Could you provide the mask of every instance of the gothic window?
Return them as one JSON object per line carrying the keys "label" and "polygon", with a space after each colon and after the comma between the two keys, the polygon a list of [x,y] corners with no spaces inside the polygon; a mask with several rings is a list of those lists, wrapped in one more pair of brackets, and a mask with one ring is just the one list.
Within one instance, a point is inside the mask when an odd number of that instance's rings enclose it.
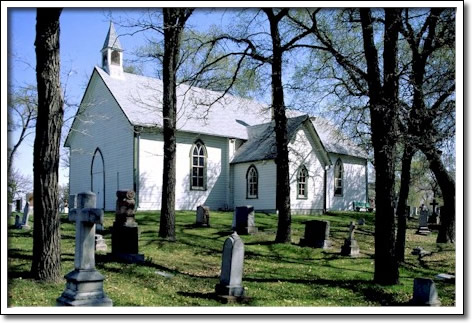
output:
{"label": "gothic window", "polygon": [[305,166],[303,165],[299,168],[297,176],[297,198],[300,199],[307,199],[308,197],[308,189],[307,191],[308,185],[308,172]]}
{"label": "gothic window", "polygon": [[250,199],[257,199],[258,197],[258,173],[256,167],[252,164],[248,169],[246,177],[247,185],[247,198]]}
{"label": "gothic window", "polygon": [[192,190],[206,190],[206,162],[207,156],[206,149],[202,141],[198,141],[192,146],[191,153],[191,181],[190,185]]}
{"label": "gothic window", "polygon": [[337,196],[342,196],[343,194],[343,164],[339,157],[335,164],[334,171],[334,195]]}
{"label": "gothic window", "polygon": [[116,51],[112,51],[111,56],[111,63],[114,65],[120,65],[120,56],[119,52],[115,50]]}

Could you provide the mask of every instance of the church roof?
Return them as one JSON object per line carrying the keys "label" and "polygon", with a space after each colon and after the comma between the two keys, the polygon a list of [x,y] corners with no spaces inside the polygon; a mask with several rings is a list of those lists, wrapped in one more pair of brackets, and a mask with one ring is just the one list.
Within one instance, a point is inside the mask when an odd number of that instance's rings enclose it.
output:
{"label": "church roof", "polygon": [[[253,100],[227,95],[220,99],[222,93],[181,84],[177,88],[177,130],[187,132],[247,140],[252,139],[238,149],[238,154],[242,154],[244,146],[255,145],[254,154],[258,156],[244,158],[270,159],[269,157],[274,155],[270,152],[271,146],[275,141],[275,136],[268,136],[273,130],[270,107],[266,105]],[[163,82],[158,79],[124,72],[124,79],[113,78],[107,72],[96,66],[95,70],[108,88],[129,121],[132,125],[147,128],[162,128],[162,100]],[[342,148],[338,142],[338,137],[328,134],[337,130],[332,124],[318,124],[315,119],[313,125],[327,151],[366,158],[366,156],[351,140],[342,142],[348,146]],[[294,110],[287,110],[287,130],[290,138],[302,122],[310,118]],[[257,144],[257,140],[263,140],[264,144]],[[234,158],[232,162],[242,162]],[[333,129],[329,129],[330,125]]]}
{"label": "church roof", "polygon": [[[254,161],[275,159],[277,155],[276,138],[274,129],[275,125],[274,121],[249,127],[249,140],[242,145],[236,152],[230,163],[237,163],[250,162]],[[310,117],[307,115],[302,115],[300,116],[291,118],[287,118],[287,136],[288,140],[291,140],[302,123]]]}
{"label": "church roof", "polygon": [[368,158],[367,153],[341,132],[337,127],[327,120],[319,117],[312,117],[311,120],[319,136],[325,147],[328,152],[340,154],[345,155],[354,156],[362,158]]}
{"label": "church roof", "polygon": [[114,26],[112,22],[110,22],[110,25],[109,30],[104,43],[102,50],[108,48],[110,48],[122,51],[123,50],[121,46],[120,42],[117,36]]}

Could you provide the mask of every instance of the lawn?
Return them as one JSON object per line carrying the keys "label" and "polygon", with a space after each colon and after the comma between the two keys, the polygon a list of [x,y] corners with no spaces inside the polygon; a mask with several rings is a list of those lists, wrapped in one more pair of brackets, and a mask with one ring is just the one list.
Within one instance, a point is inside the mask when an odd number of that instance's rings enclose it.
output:
{"label": "lawn", "polygon": [[[400,270],[400,284],[393,286],[380,286],[372,283],[374,268],[374,222],[372,213],[333,212],[322,216],[310,216],[294,215],[292,219],[292,244],[274,244],[277,219],[273,214],[256,213],[256,222],[259,232],[254,235],[241,237],[245,244],[245,255],[243,285],[251,299],[247,305],[233,304],[223,305],[213,297],[214,288],[219,280],[222,247],[225,239],[231,234],[232,213],[211,211],[210,228],[194,228],[195,212],[181,212],[176,214],[176,226],[177,242],[167,242],[157,237],[159,213],[155,212],[138,212],[136,216],[140,231],[139,250],[147,258],[144,264],[128,264],[112,261],[106,253],[96,253],[96,269],[106,277],[104,284],[105,291],[115,306],[334,306],[364,306],[407,305],[413,294],[413,279],[417,277],[434,278],[439,273],[455,274],[455,246],[435,243],[437,232],[429,236],[416,235],[417,220],[408,223],[406,259]],[[10,218],[8,249],[8,306],[53,306],[65,287],[65,280],[56,284],[40,283],[29,278],[32,255],[32,231],[15,229]],[[326,250],[301,247],[297,244],[304,233],[304,220],[319,219],[330,221],[332,247]],[[67,221],[64,213],[61,227],[62,241],[62,271],[64,275],[73,270],[75,226]],[[348,235],[350,222],[363,217],[367,224],[358,227],[355,236],[360,246],[361,254],[358,258],[341,257],[340,250],[344,240]],[[455,306],[455,285],[435,280],[442,306]],[[106,213],[103,234],[110,253],[111,249],[111,227],[114,220],[114,213]],[[420,246],[433,254],[420,258],[411,254],[412,248]]]}

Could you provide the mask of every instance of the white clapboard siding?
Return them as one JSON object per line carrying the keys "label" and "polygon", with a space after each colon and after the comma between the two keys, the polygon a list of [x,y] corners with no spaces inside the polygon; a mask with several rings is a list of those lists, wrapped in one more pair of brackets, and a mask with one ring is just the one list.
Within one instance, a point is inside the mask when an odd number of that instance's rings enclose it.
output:
{"label": "white clapboard siding", "polygon": [[84,191],[92,190],[91,168],[93,155],[98,147],[103,154],[105,178],[104,197],[106,210],[114,210],[116,205],[116,190],[121,189],[133,189],[133,128],[130,124],[98,75],[94,72],[84,97],[78,114],[75,119],[68,141],[70,148],[70,194],[77,194]]}
{"label": "white clapboard siding", "polygon": [[[331,153],[329,154],[333,165],[328,171],[327,184],[327,208],[333,210],[353,210],[353,202],[355,201],[366,202],[366,175],[367,169],[365,159],[349,156]],[[343,196],[334,196],[334,166],[338,158],[342,159],[344,172],[343,177]]]}
{"label": "white clapboard siding", "polygon": [[[307,129],[304,125],[298,131],[289,144],[289,159],[291,191],[291,207],[293,213],[318,213],[322,212],[323,206],[323,195],[324,173],[321,161],[321,153]],[[297,179],[299,169],[301,165],[304,165],[308,171],[309,176],[308,181],[308,186],[307,199],[299,198],[298,194]]]}
{"label": "white clapboard siding", "polygon": [[[264,161],[261,161],[245,163],[232,164],[234,199],[234,207],[241,206],[250,205],[254,206],[255,210],[263,211],[274,211],[276,208],[276,203],[275,199],[276,193],[276,166],[273,160],[268,160]],[[246,177],[248,169],[252,164],[256,167],[258,174],[258,197],[247,199],[247,184]]]}
{"label": "white clapboard siding", "polygon": [[[206,205],[213,209],[228,208],[229,171],[228,156],[228,138],[177,132],[176,163],[176,210],[195,210],[198,205]],[[157,210],[161,208],[163,153],[163,139],[161,134],[141,134],[139,141],[139,210]],[[191,149],[196,140],[201,140],[205,145],[207,153],[207,190],[190,190]]]}

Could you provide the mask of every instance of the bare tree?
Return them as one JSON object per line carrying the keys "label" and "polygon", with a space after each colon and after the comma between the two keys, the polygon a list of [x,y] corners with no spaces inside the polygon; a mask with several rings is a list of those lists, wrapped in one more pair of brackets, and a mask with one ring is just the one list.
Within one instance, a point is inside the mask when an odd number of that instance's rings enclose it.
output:
{"label": "bare tree", "polygon": [[63,96],[60,83],[59,26],[59,19],[62,9],[38,8],[37,13],[36,36],[35,44],[36,50],[36,69],[38,96],[38,111],[34,149],[34,198],[35,212],[33,236],[33,258],[31,270],[32,276],[36,279],[46,281],[57,281],[61,278],[60,221],[59,215],[58,182],[59,153],[61,132],[63,121]]}

